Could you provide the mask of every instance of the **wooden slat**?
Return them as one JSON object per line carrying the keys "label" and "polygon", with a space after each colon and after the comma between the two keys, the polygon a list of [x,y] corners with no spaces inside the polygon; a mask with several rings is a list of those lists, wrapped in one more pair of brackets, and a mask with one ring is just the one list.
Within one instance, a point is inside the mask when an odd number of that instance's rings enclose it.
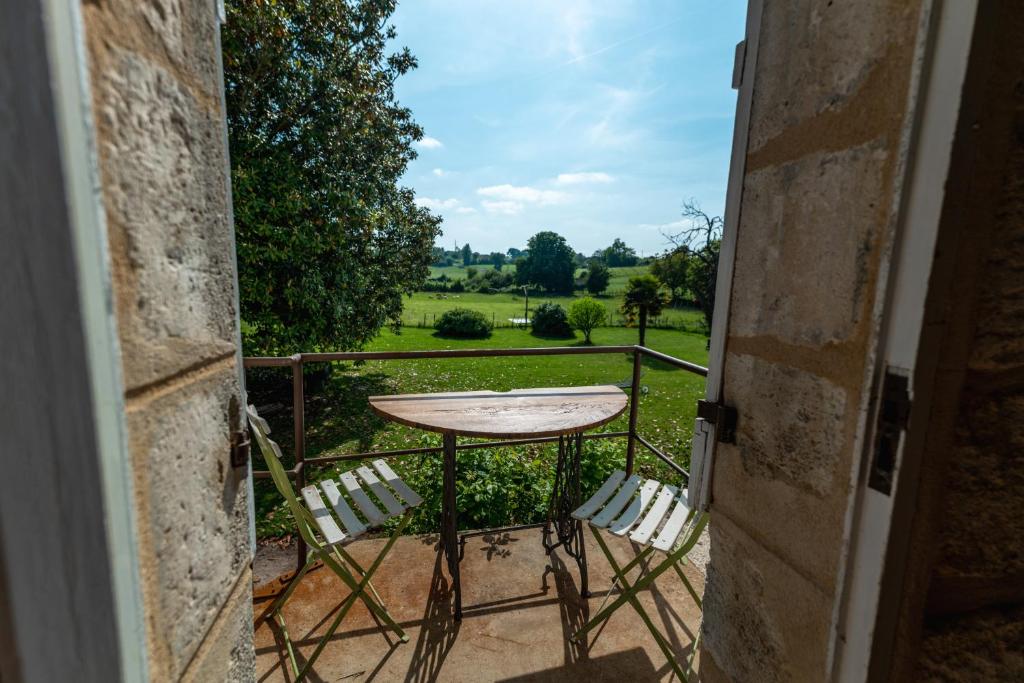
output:
{"label": "wooden slat", "polygon": [[620,470],[615,470],[606,481],[593,496],[575,511],[571,515],[578,520],[587,520],[608,500],[625,478],[625,472]]}
{"label": "wooden slat", "polygon": [[639,475],[633,475],[625,481],[622,487],[607,505],[591,520],[591,524],[600,528],[606,527],[627,504],[639,486],[642,480]]}
{"label": "wooden slat", "polygon": [[640,544],[646,544],[654,533],[670,508],[672,502],[678,494],[677,486],[665,485],[661,489],[643,520],[630,535],[631,540]]}
{"label": "wooden slat", "polygon": [[349,536],[355,537],[366,531],[366,526],[355,514],[342,495],[335,481],[328,479],[320,482],[320,487],[322,488],[335,512],[342,522]]}
{"label": "wooden slat", "polygon": [[327,543],[331,545],[341,542],[346,538],[323,501],[316,486],[311,485],[303,488],[301,492],[308,508],[313,515],[316,522]]}
{"label": "wooden slat", "polygon": [[410,507],[415,507],[419,505],[423,502],[422,498],[397,475],[384,459],[378,459],[373,461],[373,465],[387,483],[405,502]]}
{"label": "wooden slat", "polygon": [[382,513],[362,489],[359,484],[358,480],[352,472],[345,472],[339,478],[349,495],[367,518],[372,526],[382,524],[388,517]]}
{"label": "wooden slat", "polygon": [[361,478],[364,480],[374,494],[384,505],[390,516],[395,516],[404,513],[405,507],[384,485],[372,470],[365,466],[360,466],[356,470]]}
{"label": "wooden slat", "polygon": [[652,545],[658,550],[665,552],[670,552],[675,545],[678,537],[690,515],[690,509],[687,504],[687,494],[685,490],[679,497],[678,501],[672,513],[666,522],[661,532]]}
{"label": "wooden slat", "polygon": [[626,509],[609,527],[609,531],[617,535],[625,535],[629,530],[641,517],[644,511],[653,500],[661,484],[655,480],[647,480],[641,487],[637,495]]}
{"label": "wooden slat", "polygon": [[256,428],[257,428],[261,431],[263,435],[269,435],[271,430],[265,419],[258,415],[257,411],[253,405],[248,405],[246,410],[249,418]]}

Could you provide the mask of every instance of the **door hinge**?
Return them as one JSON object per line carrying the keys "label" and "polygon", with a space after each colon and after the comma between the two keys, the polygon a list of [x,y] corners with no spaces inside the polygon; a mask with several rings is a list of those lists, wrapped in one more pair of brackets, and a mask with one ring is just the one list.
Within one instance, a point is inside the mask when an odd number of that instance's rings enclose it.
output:
{"label": "door hinge", "polygon": [[901,437],[907,426],[911,407],[908,376],[887,369],[883,379],[875,433],[875,440],[868,482],[869,487],[887,495],[891,493]]}
{"label": "door hinge", "polygon": [[244,429],[233,432],[231,439],[231,455],[230,460],[232,468],[240,468],[248,465],[250,456],[251,442],[249,437],[248,430]]}
{"label": "door hinge", "polygon": [[716,440],[725,443],[735,443],[738,414],[735,408],[719,403],[714,403],[704,400],[697,400],[697,417],[715,425]]}
{"label": "door hinge", "polygon": [[743,82],[746,58],[746,51],[747,41],[743,40],[736,44],[734,59],[734,66],[732,78],[732,88],[738,90],[741,86]]}

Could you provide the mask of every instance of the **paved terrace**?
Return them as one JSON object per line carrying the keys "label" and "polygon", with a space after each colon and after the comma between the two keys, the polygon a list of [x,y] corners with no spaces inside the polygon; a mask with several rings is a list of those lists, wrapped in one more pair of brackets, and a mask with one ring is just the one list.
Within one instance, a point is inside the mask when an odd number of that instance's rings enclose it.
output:
{"label": "paved terrace", "polygon": [[[409,633],[409,643],[400,643],[392,632],[382,631],[361,601],[353,608],[317,662],[308,680],[358,682],[501,681],[522,683],[548,681],[674,681],[674,674],[636,612],[627,605],[618,610],[587,646],[574,646],[567,638],[595,612],[611,586],[612,571],[589,532],[587,549],[593,598],[580,600],[575,562],[557,551],[548,557],[541,546],[539,528],[512,533],[467,539],[462,570],[464,617],[460,624],[452,620],[447,573],[437,547],[437,535],[401,537],[373,581],[394,619]],[[283,611],[301,663],[312,651],[348,590],[332,572],[321,568],[308,574]],[[678,578],[670,571],[640,598],[661,630],[670,639],[681,662],[688,656],[701,616]],[[293,679],[276,625],[261,619],[272,600],[255,601],[257,673],[258,681],[289,681]],[[346,548],[360,563],[372,559],[385,541],[374,539],[354,542]],[[622,564],[635,554],[627,541],[616,539],[608,541]],[[700,569],[688,563],[683,570],[700,593],[705,581]],[[286,569],[294,565],[294,549],[282,554]],[[693,553],[700,563],[701,545]]]}

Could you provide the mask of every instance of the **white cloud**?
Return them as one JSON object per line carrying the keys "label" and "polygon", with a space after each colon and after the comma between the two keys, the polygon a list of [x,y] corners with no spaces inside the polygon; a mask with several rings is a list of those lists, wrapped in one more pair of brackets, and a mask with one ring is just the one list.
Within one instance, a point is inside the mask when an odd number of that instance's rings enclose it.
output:
{"label": "white cloud", "polygon": [[507,184],[477,188],[477,194],[502,202],[512,202],[520,204],[529,204],[547,205],[559,203],[565,201],[568,197],[567,193],[551,190],[544,190],[526,186],[515,186]]}
{"label": "white cloud", "polygon": [[443,143],[437,139],[429,136],[425,136],[415,144],[422,149],[437,149],[443,147]]}
{"label": "white cloud", "polygon": [[454,209],[459,206],[459,200],[454,198],[444,199],[439,199],[428,197],[417,197],[414,202],[419,206],[435,211]]}
{"label": "white cloud", "polygon": [[690,226],[685,220],[678,220],[676,221],[659,224],[640,224],[636,226],[638,230],[653,231],[657,231],[663,233],[674,234],[679,232]]}
{"label": "white cloud", "polygon": [[593,183],[599,183],[604,184],[613,182],[614,178],[609,174],[602,172],[579,172],[577,173],[562,173],[557,176],[556,183],[562,185],[569,185]]}
{"label": "white cloud", "polygon": [[514,201],[495,201],[485,200],[481,202],[484,209],[489,213],[512,215],[520,213],[524,207],[522,203]]}
{"label": "white cloud", "polygon": [[455,210],[457,214],[473,214],[477,213],[477,209],[470,207],[459,207]]}
{"label": "white cloud", "polygon": [[434,168],[431,172],[433,176],[440,177],[445,177],[449,173],[440,168]]}

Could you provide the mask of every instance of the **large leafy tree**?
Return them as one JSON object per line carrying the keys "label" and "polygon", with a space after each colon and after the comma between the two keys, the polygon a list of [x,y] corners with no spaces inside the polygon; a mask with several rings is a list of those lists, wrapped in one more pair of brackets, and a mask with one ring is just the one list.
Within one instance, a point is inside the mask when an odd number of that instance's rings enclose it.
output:
{"label": "large leafy tree", "polygon": [[687,286],[691,256],[689,248],[684,245],[676,248],[659,256],[651,265],[650,272],[656,277],[670,290],[674,302],[682,299]]}
{"label": "large leafy tree", "polygon": [[609,268],[603,261],[595,260],[590,263],[590,265],[587,273],[586,288],[588,292],[594,295],[599,295],[606,290],[610,283],[611,275]]}
{"label": "large leafy tree", "polygon": [[521,284],[532,284],[543,288],[551,292],[569,293],[573,290],[575,270],[575,253],[562,236],[550,231],[542,231],[531,237],[528,243],[527,255],[521,263],[517,260],[517,282]]}
{"label": "large leafy tree", "polygon": [[408,49],[391,50],[396,30],[387,23],[396,6],[395,0],[247,0],[230,3],[223,36],[224,62],[241,303],[247,353],[286,353],[319,348],[358,348],[374,337],[385,323],[398,324],[403,296],[426,278],[441,220],[415,204],[413,191],[398,182],[415,153],[412,144],[424,135],[409,111],[395,100],[394,82],[417,65]]}
{"label": "large leafy tree", "polygon": [[610,246],[604,249],[601,253],[602,258],[609,267],[629,267],[634,266],[638,263],[638,258],[635,250],[624,243],[622,239],[616,238]]}

